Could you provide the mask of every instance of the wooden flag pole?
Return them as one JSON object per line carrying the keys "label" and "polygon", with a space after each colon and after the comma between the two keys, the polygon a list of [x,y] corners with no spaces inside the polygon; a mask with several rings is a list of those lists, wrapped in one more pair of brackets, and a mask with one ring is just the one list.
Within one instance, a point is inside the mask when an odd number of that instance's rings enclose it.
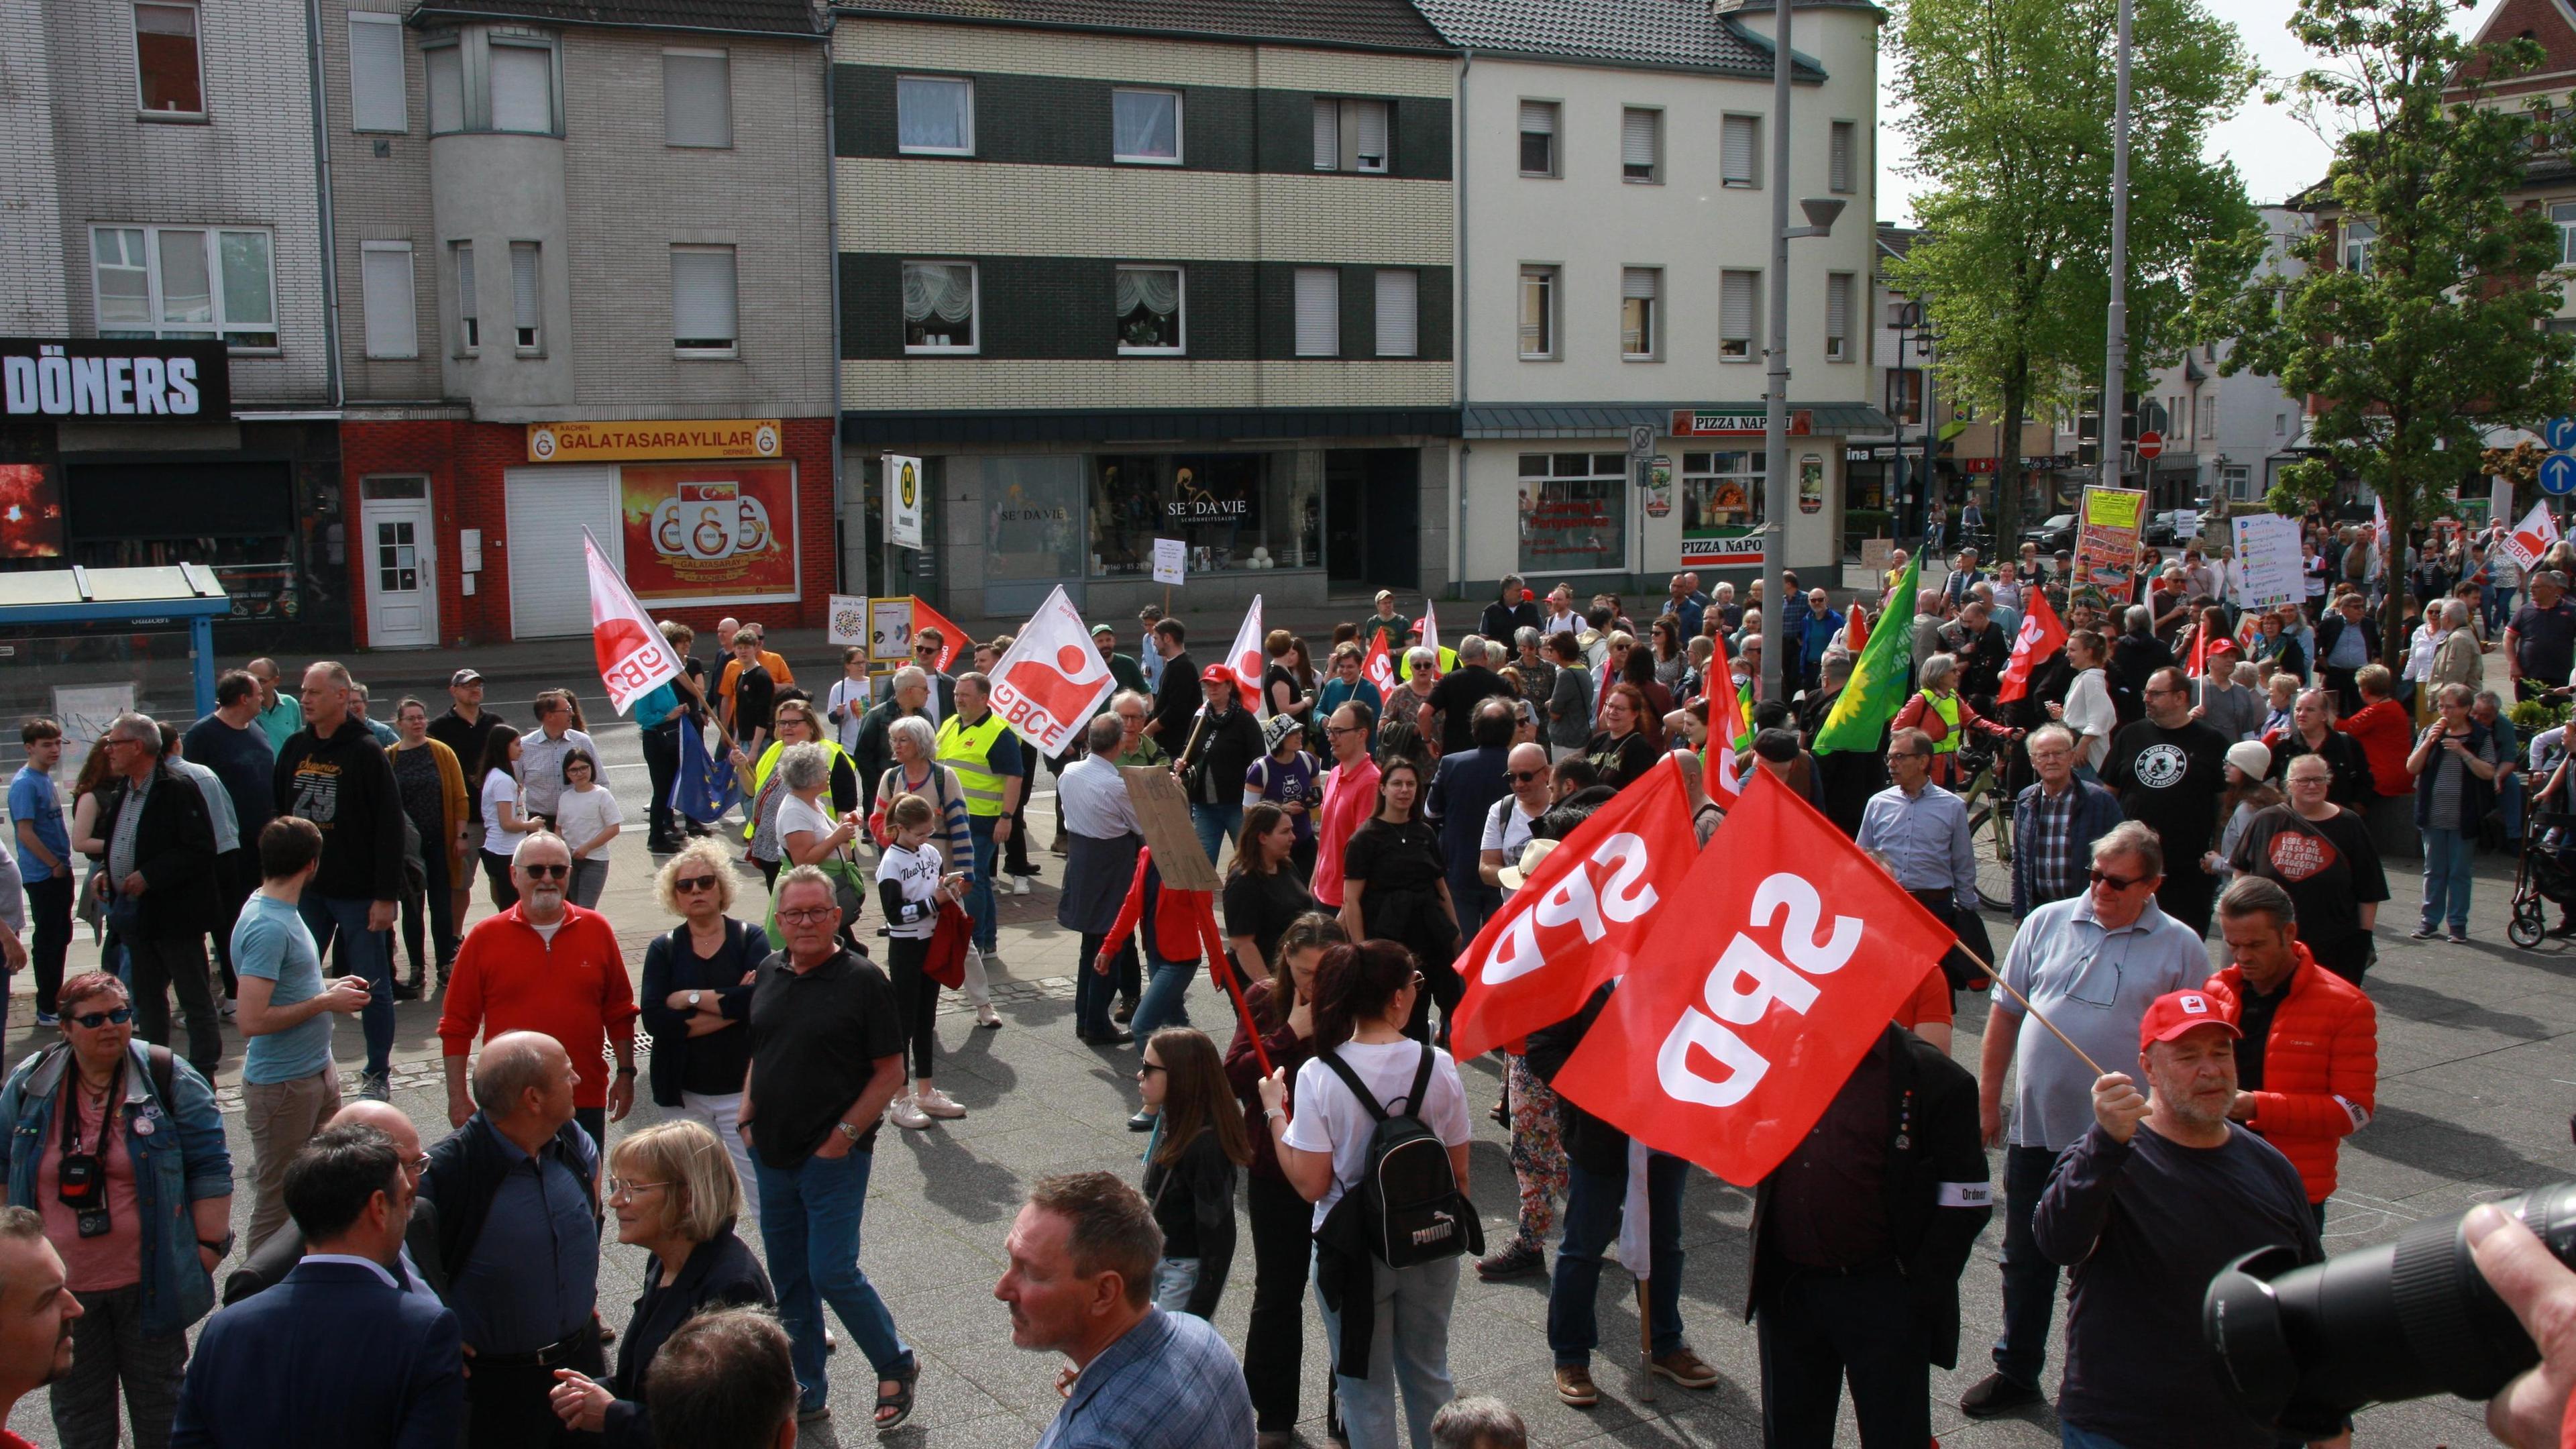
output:
{"label": "wooden flag pole", "polygon": [[2099,1076],[2107,1075],[2108,1071],[2092,1058],[2035,1008],[2026,996],[2006,983],[1992,966],[1962,946],[1953,945],[1959,954],[1977,966],[1995,986],[2014,999],[2029,1016],[2035,1019]]}
{"label": "wooden flag pole", "polygon": [[1648,1279],[1641,1276],[1634,1279],[1637,1301],[1641,1380],[1640,1401],[1651,1403],[1657,1401],[1652,1350]]}

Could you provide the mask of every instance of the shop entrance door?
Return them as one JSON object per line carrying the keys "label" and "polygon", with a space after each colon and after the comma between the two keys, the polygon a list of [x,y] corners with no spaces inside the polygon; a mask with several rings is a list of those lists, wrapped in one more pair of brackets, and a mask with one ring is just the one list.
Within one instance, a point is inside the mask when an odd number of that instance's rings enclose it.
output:
{"label": "shop entrance door", "polygon": [[432,514],[425,477],[369,478],[362,481],[368,642],[374,648],[433,647],[438,641]]}

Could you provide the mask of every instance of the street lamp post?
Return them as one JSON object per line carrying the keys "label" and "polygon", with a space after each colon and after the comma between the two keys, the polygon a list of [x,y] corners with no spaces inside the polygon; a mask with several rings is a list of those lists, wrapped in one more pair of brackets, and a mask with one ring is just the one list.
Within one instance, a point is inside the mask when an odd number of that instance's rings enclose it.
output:
{"label": "street lamp post", "polygon": [[1826,237],[1845,204],[1840,198],[1804,199],[1799,203],[1810,224],[1793,229],[1789,223],[1791,60],[1790,0],[1773,0],[1775,18],[1770,183],[1773,203],[1765,425],[1766,458],[1761,527],[1764,593],[1762,699],[1781,699],[1786,645],[1784,583],[1785,525],[1794,488],[1789,479],[1788,408],[1788,329],[1789,241]]}
{"label": "street lamp post", "polygon": [[[1927,308],[1920,299],[1912,299],[1899,308],[1897,320],[1897,369],[1900,379],[1904,373],[1909,340],[1916,355],[1923,360],[1923,385],[1918,404],[1923,418],[1925,464],[1921,477],[1927,492],[1935,483],[1933,436],[1937,425],[1933,410],[1934,380],[1928,363],[1941,338],[1929,328]],[[1915,481],[1903,440],[1905,410],[1899,401],[1894,420],[1897,461],[1897,505],[1892,532],[1898,538],[1915,536],[1921,519],[1915,495]]]}

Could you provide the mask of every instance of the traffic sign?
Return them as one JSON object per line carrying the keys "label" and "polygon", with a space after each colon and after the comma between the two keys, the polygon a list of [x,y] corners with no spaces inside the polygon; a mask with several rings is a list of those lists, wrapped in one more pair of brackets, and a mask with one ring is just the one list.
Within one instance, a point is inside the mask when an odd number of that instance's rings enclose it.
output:
{"label": "traffic sign", "polygon": [[2539,481],[2544,493],[2562,496],[2576,492],[2576,457],[2565,453],[2553,453],[2542,461],[2539,470]]}
{"label": "traffic sign", "polygon": [[2546,447],[2553,452],[2567,452],[2576,449],[2576,416],[2558,416],[2548,420],[2543,429],[2543,439]]}
{"label": "traffic sign", "polygon": [[2163,440],[2160,432],[2153,430],[2147,430],[2140,433],[2135,444],[2137,457],[2142,460],[2152,460],[2158,457],[2163,450]]}

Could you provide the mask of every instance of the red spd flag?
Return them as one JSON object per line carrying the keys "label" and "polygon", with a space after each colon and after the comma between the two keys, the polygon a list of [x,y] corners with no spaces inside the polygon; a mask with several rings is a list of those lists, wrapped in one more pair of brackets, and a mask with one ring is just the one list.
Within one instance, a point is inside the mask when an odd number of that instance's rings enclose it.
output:
{"label": "red spd flag", "polygon": [[681,674],[682,664],[665,638],[585,528],[585,547],[596,663],[614,709],[623,713],[636,698]]}
{"label": "red spd flag", "polygon": [[1230,647],[1226,662],[1235,679],[1241,706],[1258,714],[1263,706],[1260,683],[1264,672],[1263,645],[1265,641],[1262,597],[1256,593]]}
{"label": "red spd flag", "polygon": [[933,663],[938,672],[948,672],[967,644],[968,638],[964,630],[943,616],[927,603],[915,596],[913,600],[913,631],[916,636],[926,628],[937,628],[942,636],[941,652]]}
{"label": "red spd flag", "polygon": [[1867,1049],[1953,941],[1950,934],[1828,821],[1766,771],[1755,771],[1742,798],[1674,894],[1690,908],[1665,911],[1618,990],[1554,1083],[1557,1092],[1653,1148],[1686,1158],[1747,1189],[1776,1168],[1812,1128]]}
{"label": "red spd flag", "polygon": [[1114,683],[1080,616],[1059,585],[1017,635],[1011,649],[996,663],[991,684],[991,705],[1012,728],[1050,757],[1061,754],[1077,729],[1088,722]]}
{"label": "red spd flag", "polygon": [[1391,698],[1398,682],[1384,632],[1373,631],[1372,643],[1363,660],[1362,669],[1363,677],[1377,687],[1381,700]]}
{"label": "red spd flag", "polygon": [[1745,743],[1748,727],[1731,673],[1729,656],[1722,632],[1713,636],[1714,654],[1703,676],[1703,693],[1709,705],[1709,727],[1702,779],[1707,793],[1722,807],[1732,809],[1741,788],[1736,767],[1736,750]]}
{"label": "red spd flag", "polygon": [[2028,690],[2030,676],[2036,666],[2065,646],[2069,635],[2040,589],[2032,588],[2022,591],[2027,608],[2020,625],[2011,658],[2000,679],[1997,694],[1998,702],[2021,699]]}
{"label": "red spd flag", "polygon": [[[1647,938],[1656,906],[1672,897],[1699,850],[1677,758],[1668,755],[1564,840],[1488,922],[1457,963],[1466,989],[1452,1021],[1452,1051],[1464,1060],[1574,1015],[1597,985],[1628,970]],[[1668,908],[1662,914],[1679,920],[1683,912]]]}

